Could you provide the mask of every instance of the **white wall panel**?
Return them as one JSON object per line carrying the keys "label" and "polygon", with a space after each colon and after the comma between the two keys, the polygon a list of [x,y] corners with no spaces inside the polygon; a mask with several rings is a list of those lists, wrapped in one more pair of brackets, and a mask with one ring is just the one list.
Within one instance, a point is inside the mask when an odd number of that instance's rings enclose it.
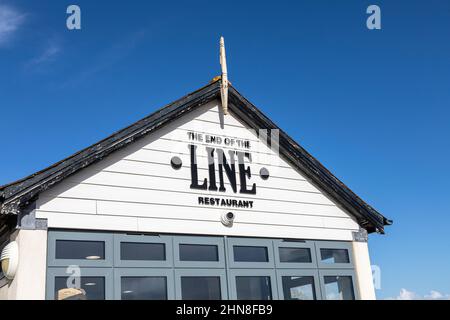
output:
{"label": "white wall panel", "polygon": [[[223,116],[219,111],[217,102],[212,102],[173,122],[168,126],[74,175],[42,194],[38,202],[37,216],[47,218],[50,227],[62,228],[137,231],[142,232],[183,233],[295,238],[341,240],[351,240],[351,232],[358,229],[357,223],[345,212],[276,153],[259,140],[257,136],[231,115]],[[250,152],[252,156],[251,168],[252,176],[247,183],[250,189],[252,182],[257,184],[256,195],[234,193],[226,179],[226,192],[190,189],[191,181],[189,143],[197,145],[197,152],[199,181],[209,176],[205,146]],[[250,140],[250,148],[209,144],[204,142],[190,141],[188,131],[209,135]],[[216,206],[198,205],[198,196],[253,201],[253,208],[231,208]],[[232,210],[237,216],[232,228],[224,227],[220,222],[220,214]],[[177,154],[183,161],[182,169],[174,170],[170,165],[170,159]],[[261,179],[258,172],[263,166],[271,172],[268,180]],[[237,184],[239,190],[239,176],[236,176]],[[216,177],[218,171],[216,162]]]}

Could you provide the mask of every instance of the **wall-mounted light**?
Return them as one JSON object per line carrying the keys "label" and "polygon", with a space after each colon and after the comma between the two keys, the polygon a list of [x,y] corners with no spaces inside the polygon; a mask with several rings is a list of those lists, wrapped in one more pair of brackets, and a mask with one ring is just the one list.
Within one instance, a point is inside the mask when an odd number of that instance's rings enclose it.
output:
{"label": "wall-mounted light", "polygon": [[3,249],[0,256],[1,266],[3,273],[7,279],[12,280],[16,273],[18,267],[19,259],[19,249],[17,241],[13,241],[6,245]]}

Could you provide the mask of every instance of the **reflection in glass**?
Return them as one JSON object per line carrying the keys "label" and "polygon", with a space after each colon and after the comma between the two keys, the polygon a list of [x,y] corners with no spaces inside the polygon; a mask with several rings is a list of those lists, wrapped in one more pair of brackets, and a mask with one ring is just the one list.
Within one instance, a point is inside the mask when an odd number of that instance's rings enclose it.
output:
{"label": "reflection in glass", "polygon": [[222,299],[221,294],[221,290],[220,277],[210,276],[211,277],[201,276],[182,276],[181,279],[181,283],[182,299],[187,300],[218,300]]}
{"label": "reflection in glass", "polygon": [[283,276],[282,281],[284,297],[285,300],[315,300],[316,296],[314,284],[314,277],[310,276]]}
{"label": "reflection in glass", "polygon": [[125,242],[121,242],[120,247],[120,254],[121,260],[134,260],[159,261],[163,261],[166,259],[165,248],[165,243],[155,243]]}
{"label": "reflection in glass", "polygon": [[160,276],[153,277],[121,277],[121,300],[167,300],[167,282],[166,277]]}
{"label": "reflection in glass", "polygon": [[326,276],[324,277],[326,296],[326,300],[355,300],[352,281],[352,276]]}
{"label": "reflection in glass", "polygon": [[179,249],[179,255],[180,261],[219,261],[218,252],[218,247],[215,245],[209,245],[187,244],[180,244]]}
{"label": "reflection in glass", "polygon": [[349,263],[349,257],[348,250],[346,249],[320,249],[321,255],[321,261],[324,263],[332,264],[337,263]]}
{"label": "reflection in glass", "polygon": [[267,247],[263,246],[259,247],[260,246],[233,246],[234,258],[235,262],[269,262]]}
{"label": "reflection in glass", "polygon": [[92,241],[70,240],[56,240],[55,259],[74,259],[101,260],[105,259],[105,243],[102,241]]}
{"label": "reflection in glass", "polygon": [[236,287],[237,299],[242,300],[271,300],[272,298],[271,281],[269,276],[236,276]]}
{"label": "reflection in glass", "polygon": [[[85,299],[88,300],[105,300],[105,277],[81,277],[80,281],[81,285],[81,289],[82,289],[86,292]],[[59,299],[58,298],[58,290],[65,289],[69,287],[73,287],[76,281],[70,281],[69,285],[67,282],[68,276],[61,276],[63,277],[58,276],[59,277],[55,277],[55,300]]]}
{"label": "reflection in glass", "polygon": [[280,247],[279,250],[280,262],[293,263],[310,263],[312,262],[311,253],[309,248],[292,248]]}

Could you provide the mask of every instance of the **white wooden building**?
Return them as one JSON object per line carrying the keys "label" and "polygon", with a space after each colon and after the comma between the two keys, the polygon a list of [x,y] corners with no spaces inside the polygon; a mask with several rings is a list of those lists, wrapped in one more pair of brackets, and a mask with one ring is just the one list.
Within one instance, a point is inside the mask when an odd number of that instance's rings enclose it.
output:
{"label": "white wooden building", "polygon": [[109,137],[43,170],[16,182],[0,187],[1,246],[9,248],[10,261],[0,281],[0,299],[61,299],[70,287],[68,279],[77,272],[72,266],[77,266],[82,280],[73,282],[73,289],[80,289],[81,297],[89,299],[375,299],[367,241],[368,233],[384,233],[384,226],[392,223],[362,200],[230,85],[228,100],[228,114],[224,115],[220,94],[221,80],[216,81],[176,101]]}

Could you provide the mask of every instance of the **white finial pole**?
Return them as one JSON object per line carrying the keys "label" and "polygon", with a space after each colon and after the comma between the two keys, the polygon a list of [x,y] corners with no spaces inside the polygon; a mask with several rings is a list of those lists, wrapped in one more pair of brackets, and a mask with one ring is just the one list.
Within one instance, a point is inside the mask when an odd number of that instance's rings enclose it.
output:
{"label": "white finial pole", "polygon": [[220,39],[220,61],[222,74],[221,75],[221,99],[222,103],[223,111],[225,115],[228,114],[228,78],[227,71],[226,56],[224,39],[222,36]]}

